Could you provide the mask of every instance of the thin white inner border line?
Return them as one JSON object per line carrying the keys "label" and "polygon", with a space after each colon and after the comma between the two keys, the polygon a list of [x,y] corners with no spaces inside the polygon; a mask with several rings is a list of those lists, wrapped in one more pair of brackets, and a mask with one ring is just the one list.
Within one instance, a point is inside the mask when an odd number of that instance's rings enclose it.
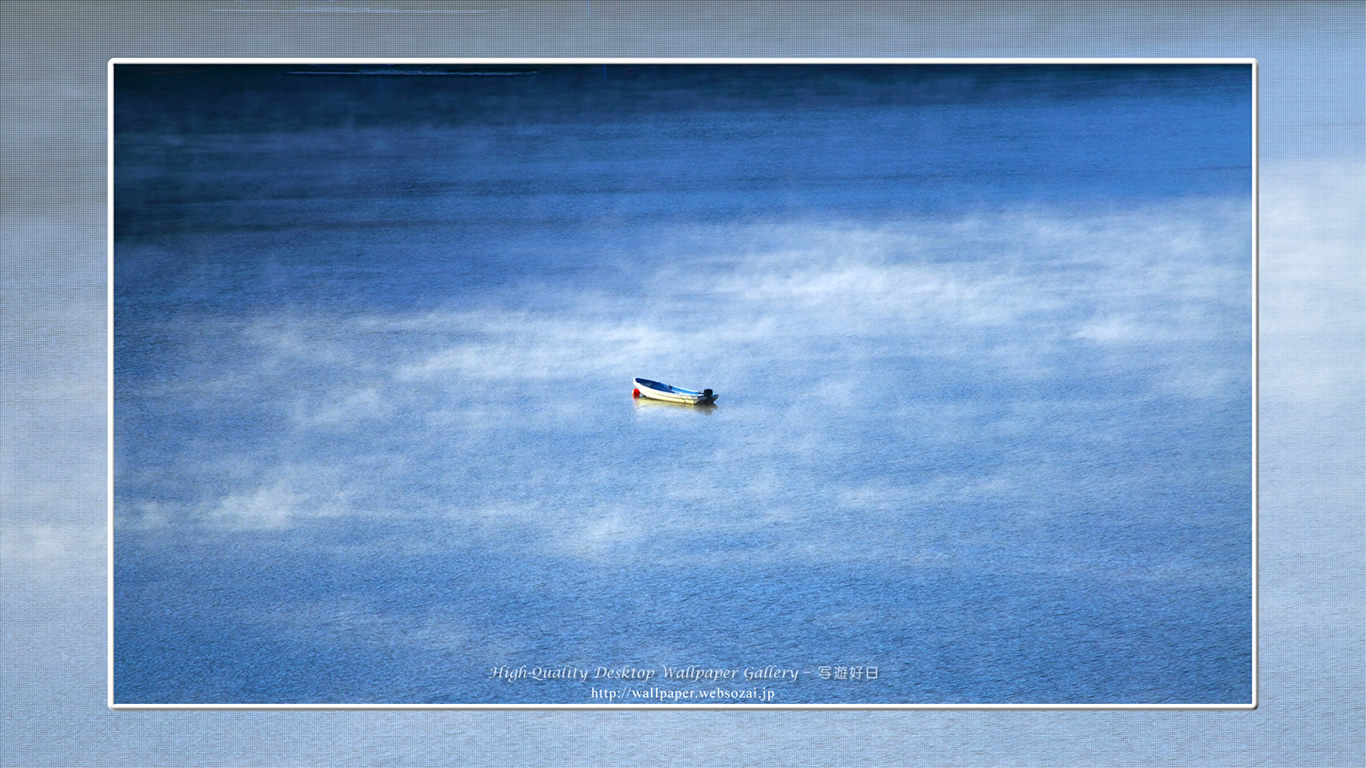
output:
{"label": "thin white inner border line", "polygon": [[[1258,60],[1254,58],[612,58],[327,58],[305,59],[277,58],[110,58],[107,64],[107,407],[107,706],[114,710],[621,710],[1162,710],[1255,710],[1258,706],[1259,678],[1259,621],[1258,563],[1259,365],[1259,209]],[[1252,525],[1252,608],[1252,687],[1250,703],[1224,704],[675,704],[133,704],[114,702],[114,618],[113,614],[114,510],[114,356],[114,254],[113,250],[114,78],[116,66],[142,64],[171,65],[428,65],[736,65],[861,65],[1245,65],[1251,67],[1252,179],[1252,383]]]}

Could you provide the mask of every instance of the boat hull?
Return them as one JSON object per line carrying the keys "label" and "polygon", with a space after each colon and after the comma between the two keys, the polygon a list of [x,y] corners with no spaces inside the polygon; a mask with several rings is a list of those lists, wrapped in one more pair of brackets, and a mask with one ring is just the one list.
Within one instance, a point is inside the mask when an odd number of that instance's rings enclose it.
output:
{"label": "boat hull", "polygon": [[685,404],[707,404],[712,403],[718,398],[716,394],[708,392],[699,392],[676,387],[651,380],[637,378],[633,380],[633,386],[640,397],[666,402]]}

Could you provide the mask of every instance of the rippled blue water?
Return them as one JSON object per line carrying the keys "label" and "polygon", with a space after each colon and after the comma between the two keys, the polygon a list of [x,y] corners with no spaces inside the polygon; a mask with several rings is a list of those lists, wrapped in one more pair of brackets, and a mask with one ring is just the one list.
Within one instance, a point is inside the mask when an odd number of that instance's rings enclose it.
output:
{"label": "rippled blue water", "polygon": [[[1251,700],[1251,89],[1247,66],[451,67],[388,75],[357,67],[120,67],[115,76],[114,683],[117,703],[610,703],[602,696],[756,696],[774,703],[1233,703]],[[634,375],[721,393],[710,410],[639,403],[630,394]],[[663,680],[664,666],[735,671],[735,680]],[[529,679],[537,671],[584,670],[588,679]],[[743,676],[769,667],[797,671],[796,679]]]}

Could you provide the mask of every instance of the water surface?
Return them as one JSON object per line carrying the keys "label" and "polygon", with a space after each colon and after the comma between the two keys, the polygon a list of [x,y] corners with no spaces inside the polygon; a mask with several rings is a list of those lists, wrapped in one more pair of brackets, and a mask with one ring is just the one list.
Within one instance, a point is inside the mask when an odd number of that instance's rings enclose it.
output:
{"label": "water surface", "polygon": [[[409,75],[357,67],[126,67],[115,73],[114,682],[117,703],[602,703],[601,690],[628,697],[752,691],[774,703],[1248,703],[1251,695],[1251,92],[1248,66],[434,67]],[[629,396],[634,375],[721,393],[712,410],[641,404]],[[661,680],[664,666],[737,671],[735,682]],[[497,670],[585,669],[592,680],[513,679]],[[797,670],[797,680],[742,677],[767,667]],[[652,680],[596,675],[653,669]]]}

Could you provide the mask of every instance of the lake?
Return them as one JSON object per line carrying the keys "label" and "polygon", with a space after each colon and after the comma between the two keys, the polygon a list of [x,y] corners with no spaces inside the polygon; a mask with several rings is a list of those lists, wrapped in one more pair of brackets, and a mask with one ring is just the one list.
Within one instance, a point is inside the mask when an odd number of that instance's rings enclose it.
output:
{"label": "lake", "polygon": [[[1252,696],[1252,91],[1249,65],[120,65],[114,77],[113,679],[116,704],[1247,704]],[[633,376],[720,393],[714,409],[652,404],[631,396]]]}

